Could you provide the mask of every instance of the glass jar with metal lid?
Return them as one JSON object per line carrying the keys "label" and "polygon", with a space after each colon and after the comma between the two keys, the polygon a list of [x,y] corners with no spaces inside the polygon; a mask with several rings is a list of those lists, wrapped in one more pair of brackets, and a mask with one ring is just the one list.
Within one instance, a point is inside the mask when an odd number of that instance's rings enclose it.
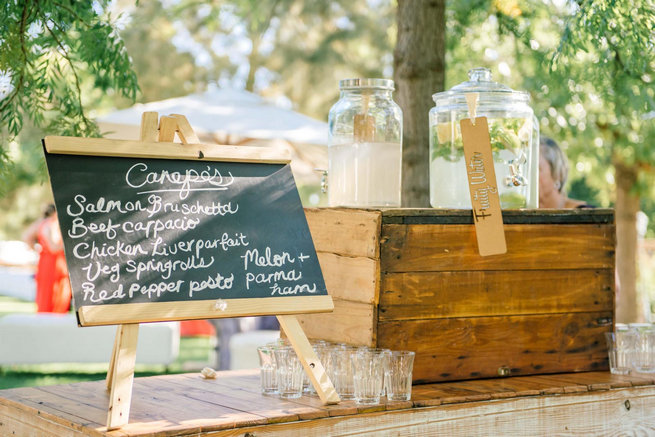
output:
{"label": "glass jar with metal lid", "polygon": [[[469,80],[458,85],[447,91],[434,94],[435,107],[430,110],[430,203],[435,208],[471,209],[471,205],[460,125],[460,120],[473,116],[487,116],[499,196],[502,208],[538,208],[539,128],[533,112],[528,103],[530,98],[527,92],[516,91],[492,80],[490,69],[476,68],[469,71]],[[477,104],[472,115],[465,96],[477,93]]]}
{"label": "glass jar with metal lid", "polygon": [[394,85],[392,80],[384,79],[360,78],[339,80],[340,97],[330,110],[328,121],[329,128],[328,145],[328,201],[330,206],[365,207],[400,207],[402,148],[402,113],[400,107],[392,100]]}

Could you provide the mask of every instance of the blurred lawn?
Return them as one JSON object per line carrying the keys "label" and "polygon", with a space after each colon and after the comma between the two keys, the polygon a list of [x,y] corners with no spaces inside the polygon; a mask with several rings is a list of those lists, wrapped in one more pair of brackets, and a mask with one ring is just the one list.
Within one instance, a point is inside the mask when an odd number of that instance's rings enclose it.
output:
{"label": "blurred lawn", "polygon": [[[4,366],[0,367],[0,389],[33,386],[43,386],[105,379],[109,363],[105,364],[44,364],[36,365]],[[207,337],[182,337],[180,343],[180,352],[177,360],[169,366],[157,365],[136,365],[135,377],[196,371],[205,366],[213,367],[215,363],[215,339]],[[30,313],[35,311],[35,304],[31,302],[25,302],[8,296],[0,296],[0,317],[12,313]]]}

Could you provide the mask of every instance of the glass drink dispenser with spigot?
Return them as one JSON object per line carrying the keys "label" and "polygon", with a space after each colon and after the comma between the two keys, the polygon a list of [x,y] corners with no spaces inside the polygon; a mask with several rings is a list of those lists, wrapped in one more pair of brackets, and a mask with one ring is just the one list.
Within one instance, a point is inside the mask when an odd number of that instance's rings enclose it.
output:
{"label": "glass drink dispenser with spigot", "polygon": [[401,202],[402,124],[402,113],[400,108],[392,99],[394,85],[392,80],[382,79],[346,79],[339,82],[340,98],[329,111],[328,164],[328,202],[330,206],[361,207],[399,207]]}
{"label": "glass drink dispenser with spigot", "polygon": [[466,95],[477,94],[477,105],[474,111],[477,115],[487,117],[493,157],[501,208],[538,208],[539,129],[533,111],[528,104],[530,94],[513,90],[492,80],[490,70],[483,68],[469,70],[469,79],[447,91],[434,94],[435,107],[430,110],[430,203],[434,208],[471,209],[471,205],[460,125],[460,119],[473,116],[466,100]]}

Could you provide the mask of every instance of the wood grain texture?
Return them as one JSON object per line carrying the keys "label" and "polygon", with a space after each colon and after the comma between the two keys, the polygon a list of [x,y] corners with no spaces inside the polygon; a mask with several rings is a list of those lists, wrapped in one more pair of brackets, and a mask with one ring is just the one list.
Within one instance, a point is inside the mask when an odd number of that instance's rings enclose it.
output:
{"label": "wood grain texture", "polygon": [[260,394],[258,371],[219,372],[216,380],[204,380],[196,373],[135,378],[132,420],[120,430],[108,431],[98,422],[103,420],[107,398],[102,381],[33,388],[23,388],[0,391],[0,435],[43,436],[169,437],[176,436],[227,436],[262,435],[294,436],[397,435],[517,435],[558,435],[564,430],[571,436],[649,434],[655,433],[655,388],[652,375],[613,375],[608,372],[592,372],[429,384],[413,386],[412,401],[359,407],[352,400],[324,407],[318,398],[306,396],[291,401]]}
{"label": "wood grain texture", "polygon": [[377,347],[416,351],[413,376],[414,382],[429,382],[462,379],[497,377],[501,368],[507,369],[512,376],[548,373],[599,370],[607,369],[607,351],[603,334],[612,328],[600,325],[596,321],[613,317],[611,312],[462,318],[392,322],[379,322]]}
{"label": "wood grain texture", "polygon": [[116,328],[116,333],[113,346],[109,364],[107,373],[106,378],[106,384],[107,390],[111,390],[113,383],[113,379],[115,371],[116,361],[120,345],[121,334],[122,330],[122,326],[118,325]]}
{"label": "wood grain texture", "polygon": [[383,274],[382,279],[378,317],[380,321],[430,319],[453,317],[469,317],[510,315],[614,311],[614,270],[583,269],[578,270],[528,270],[395,273]]}
{"label": "wood grain texture", "polygon": [[379,261],[366,257],[357,257],[343,256],[332,253],[324,252],[317,252],[318,258],[324,277],[328,293],[334,298],[342,299],[371,304],[376,304],[379,297]]}
{"label": "wood grain texture", "polygon": [[[593,208],[586,208],[582,209],[538,209],[502,210],[503,224],[614,224],[615,214],[613,209]],[[382,224],[473,224],[472,210],[452,209],[420,208],[394,208],[392,209],[379,209],[382,213]]]}
{"label": "wood grain texture", "polygon": [[98,138],[87,138],[52,136],[46,136],[44,142],[48,153],[99,156],[117,156],[135,158],[148,158],[197,160],[236,162],[253,162],[286,164],[290,162],[290,154],[285,151],[276,151],[269,148],[246,146],[207,145],[203,144],[186,145],[170,142],[145,142],[129,140],[117,140]]}
{"label": "wood grain texture", "polygon": [[161,116],[159,123],[159,131],[158,142],[172,142],[174,141],[177,128],[177,122],[176,118],[169,116]]}
{"label": "wood grain texture", "polygon": [[178,114],[171,114],[171,117],[175,118],[177,122],[177,132],[180,139],[183,144],[199,144],[200,141],[187,119],[184,115]]}
{"label": "wood grain texture", "polygon": [[[60,396],[50,396],[38,388],[21,388],[19,397],[14,400],[5,397],[0,393],[0,436],[57,436],[88,436],[99,437],[105,435],[96,429],[105,427],[102,423],[106,418],[106,408],[97,408],[97,421],[90,421],[84,415],[80,415],[68,401]],[[115,437],[127,436],[125,433],[116,433]]]}
{"label": "wood grain texture", "polygon": [[111,325],[119,324],[211,318],[264,315],[279,315],[301,313],[326,312],[333,310],[332,298],[328,295],[322,296],[308,296],[278,297],[251,299],[224,299],[225,308],[216,306],[216,300],[187,301],[183,302],[158,302],[85,306],[79,308],[78,313],[81,326]]}
{"label": "wood grain texture", "polygon": [[140,140],[144,142],[156,142],[158,139],[158,112],[148,111],[142,114],[140,130]]}
{"label": "wood grain texture", "polygon": [[314,208],[305,208],[305,212],[312,237],[317,251],[334,253],[345,256],[361,256],[379,260],[380,255],[379,238],[380,238],[381,212],[374,210],[363,210],[339,208],[322,209]]}
{"label": "wood grain texture", "polygon": [[382,225],[381,250],[381,271],[387,272],[475,270],[562,269],[603,268],[614,269],[614,252],[615,242],[613,225],[505,225],[505,232],[508,250],[506,254],[484,257],[478,255],[474,227],[469,225],[392,225]]}
{"label": "wood grain texture", "polygon": [[132,395],[132,390],[137,349],[139,324],[126,324],[118,327],[116,336],[114,354],[112,358],[113,364],[111,377],[107,379],[111,381],[107,421],[107,429],[117,429],[127,424],[129,420]]}
{"label": "wood grain texture", "polygon": [[311,339],[322,339],[327,341],[348,343],[354,345],[371,346],[375,345],[376,331],[376,316],[373,305],[334,298],[335,311],[331,313],[319,314],[298,314],[297,317],[306,335]]}

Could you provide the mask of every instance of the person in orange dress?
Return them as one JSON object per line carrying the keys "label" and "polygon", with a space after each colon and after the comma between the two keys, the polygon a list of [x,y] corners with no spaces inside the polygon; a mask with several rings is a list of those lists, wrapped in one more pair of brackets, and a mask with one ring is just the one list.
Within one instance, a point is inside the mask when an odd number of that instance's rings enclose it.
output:
{"label": "person in orange dress", "polygon": [[63,242],[54,205],[48,205],[44,214],[44,218],[31,226],[26,233],[26,241],[32,246],[39,245],[39,259],[36,274],[36,296],[37,312],[45,312],[64,313],[69,311],[72,294],[63,247]]}

